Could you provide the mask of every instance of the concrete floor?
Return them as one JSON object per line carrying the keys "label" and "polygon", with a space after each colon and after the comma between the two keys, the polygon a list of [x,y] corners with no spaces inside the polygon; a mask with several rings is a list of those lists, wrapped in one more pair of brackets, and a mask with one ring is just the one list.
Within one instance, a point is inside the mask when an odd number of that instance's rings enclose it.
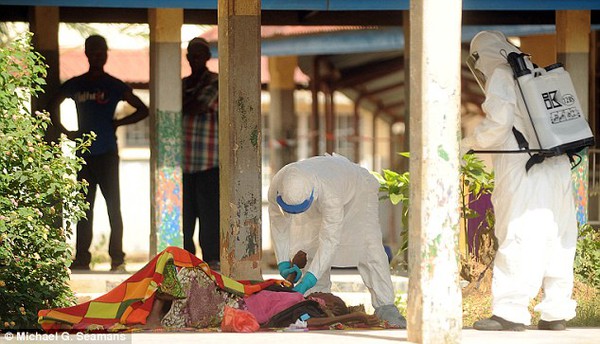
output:
{"label": "concrete floor", "polygon": [[[407,343],[407,330],[372,330],[370,331],[320,331],[298,332],[268,332],[246,333],[150,333],[124,334],[95,334],[94,338],[90,333],[86,339],[82,335],[74,334],[54,339],[21,339],[5,334],[0,334],[0,343],[13,343],[17,342],[40,343],[50,342],[55,343],[72,343],[83,342],[121,344],[163,344],[167,343],[188,344],[213,344],[238,344],[296,343],[355,344],[380,344],[398,342]],[[462,337],[459,343],[468,344],[595,344],[600,343],[600,328],[576,328],[565,331],[555,332],[532,330],[521,332],[484,332],[468,329],[462,330]]]}
{"label": "concrete floor", "polygon": [[[187,343],[202,344],[218,343],[237,344],[294,343],[313,344],[328,343],[326,344],[383,343],[399,342],[408,343],[406,330],[333,331],[285,332],[262,332],[245,334],[212,332],[208,333],[137,333],[112,340],[94,341],[100,343],[155,343],[159,344],[172,343],[183,344]],[[460,343],[473,344],[521,344],[600,344],[600,328],[570,328],[566,331],[555,332],[532,329],[522,332],[484,332],[471,329],[463,329]],[[129,276],[128,274],[110,274],[105,272],[108,266],[96,266],[97,270],[89,273],[78,273],[72,275],[71,283],[74,290],[93,298],[98,296],[117,285]],[[333,289],[339,289],[334,292],[350,305],[363,304],[370,308],[370,294],[358,287],[363,287],[354,271],[338,270],[332,273]],[[394,282],[396,290],[406,290],[406,277],[394,276]],[[274,271],[268,271],[263,278],[274,278],[278,277]],[[69,343],[78,342],[78,337],[70,337]],[[134,271],[141,267],[132,264],[129,271]],[[8,342],[0,333],[0,343]]]}
{"label": "concrete floor", "polygon": [[[315,343],[338,344],[370,344],[400,342],[407,343],[407,330],[372,330],[370,331],[313,331],[297,333],[285,332],[264,332],[244,334],[236,333],[203,333],[137,334],[131,335],[132,343],[162,344],[166,342],[179,344],[190,343],[214,344],[231,343],[256,344],[275,343]],[[572,344],[600,344],[600,328],[578,328],[560,332],[553,332],[533,330],[522,332],[483,332],[470,329],[463,330],[461,343],[466,344]]]}

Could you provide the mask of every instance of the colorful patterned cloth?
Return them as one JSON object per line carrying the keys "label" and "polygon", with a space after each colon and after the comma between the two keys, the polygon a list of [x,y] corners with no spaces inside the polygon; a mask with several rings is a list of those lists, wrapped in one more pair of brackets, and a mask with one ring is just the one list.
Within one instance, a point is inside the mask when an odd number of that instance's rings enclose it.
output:
{"label": "colorful patterned cloth", "polygon": [[195,268],[182,268],[177,275],[177,279],[186,297],[174,300],[167,314],[162,318],[161,323],[162,326],[169,329],[176,328],[201,328],[220,327],[223,317],[225,307],[244,308],[244,298],[221,289],[214,282],[200,267]]}
{"label": "colorful patterned cloth", "polygon": [[244,296],[250,295],[274,284],[289,287],[289,282],[282,280],[250,281],[236,281],[211,270],[206,263],[187,251],[177,247],[168,247],[151,260],[146,266],[109,292],[93,300],[67,308],[45,309],[38,312],[38,321],[45,331],[70,330],[80,331],[85,330],[89,331],[122,330],[128,329],[132,325],[145,324],[157,292],[165,293],[181,299],[184,295],[178,286],[171,282],[163,284],[166,275],[172,275],[174,271],[169,271],[171,263],[178,268],[189,267],[198,267],[211,278],[218,287],[235,295]]}

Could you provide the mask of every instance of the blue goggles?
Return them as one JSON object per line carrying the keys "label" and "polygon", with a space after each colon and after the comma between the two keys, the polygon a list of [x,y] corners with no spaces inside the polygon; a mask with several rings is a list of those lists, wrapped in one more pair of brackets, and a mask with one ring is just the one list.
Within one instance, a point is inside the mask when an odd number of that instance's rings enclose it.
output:
{"label": "blue goggles", "polygon": [[278,194],[276,200],[278,204],[281,208],[284,211],[291,214],[298,214],[306,211],[311,205],[314,199],[314,188],[311,192],[310,196],[300,204],[291,205],[284,202],[281,196],[281,195]]}

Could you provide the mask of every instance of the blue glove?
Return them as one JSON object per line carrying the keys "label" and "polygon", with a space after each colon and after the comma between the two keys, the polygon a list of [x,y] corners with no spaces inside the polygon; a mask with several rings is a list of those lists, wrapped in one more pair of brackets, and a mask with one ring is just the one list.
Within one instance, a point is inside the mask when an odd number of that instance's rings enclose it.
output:
{"label": "blue glove", "polygon": [[301,282],[294,287],[293,290],[302,294],[304,294],[304,293],[315,285],[317,281],[316,277],[310,272],[307,272]]}
{"label": "blue glove", "polygon": [[296,276],[293,283],[297,283],[300,279],[302,275],[302,272],[299,267],[295,264],[291,267],[290,268],[291,264],[292,263],[285,261],[278,264],[279,272],[280,270],[280,274],[285,280],[292,273],[296,273]]}
{"label": "blue glove", "polygon": [[286,278],[288,276],[283,273],[291,267],[291,263],[288,261],[283,261],[279,263],[278,266],[279,271],[282,277]]}

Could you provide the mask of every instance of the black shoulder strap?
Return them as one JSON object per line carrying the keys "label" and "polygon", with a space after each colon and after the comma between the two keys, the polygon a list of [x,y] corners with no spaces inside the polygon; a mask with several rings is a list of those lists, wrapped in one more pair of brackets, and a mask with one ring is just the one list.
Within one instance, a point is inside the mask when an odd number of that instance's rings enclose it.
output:
{"label": "black shoulder strap", "polygon": [[[523,134],[519,131],[513,126],[512,131],[517,141],[519,148],[529,152],[529,145]],[[543,162],[546,157],[540,154],[536,154],[532,155],[529,153],[531,158],[527,161],[526,166],[526,172],[528,172],[530,168],[534,165]]]}
{"label": "black shoulder strap", "polygon": [[543,155],[537,154],[532,155],[526,164],[526,172],[528,172],[531,167],[536,164],[541,163],[545,160],[545,157]]}
{"label": "black shoulder strap", "polygon": [[529,146],[528,142],[525,138],[524,135],[513,126],[512,131],[517,141],[520,150],[521,149],[529,150]]}

